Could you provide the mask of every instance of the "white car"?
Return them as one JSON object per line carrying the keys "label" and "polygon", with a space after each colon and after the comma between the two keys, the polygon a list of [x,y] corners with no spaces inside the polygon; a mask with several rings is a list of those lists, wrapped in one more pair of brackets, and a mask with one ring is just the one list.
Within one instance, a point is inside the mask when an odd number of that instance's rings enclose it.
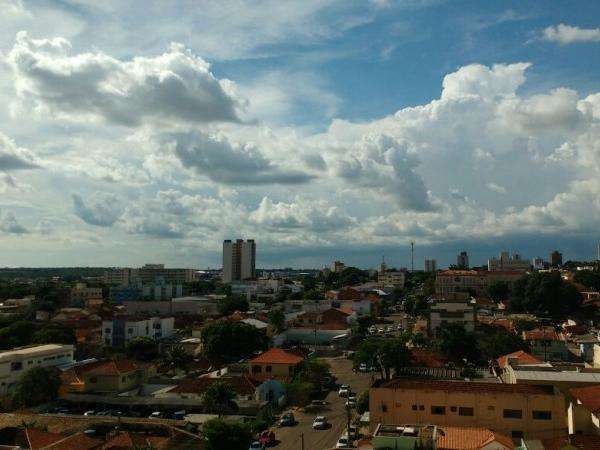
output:
{"label": "white car", "polygon": [[163,417],[163,413],[159,411],[155,411],[150,414],[149,419],[161,419]]}
{"label": "white car", "polygon": [[255,441],[251,443],[249,447],[249,450],[264,450],[264,446],[259,441]]}
{"label": "white car", "polygon": [[345,435],[339,438],[336,444],[336,449],[340,449],[351,448],[353,447],[352,442],[348,437],[349,436]]}
{"label": "white car", "polygon": [[328,427],[328,423],[326,417],[324,416],[316,416],[314,420],[312,426],[312,428],[316,430],[321,429],[325,429]]}
{"label": "white car", "polygon": [[341,397],[347,397],[350,391],[350,387],[351,386],[343,384],[345,385],[341,385],[340,390],[339,388],[338,395]]}
{"label": "white car", "polygon": [[362,372],[367,372],[368,370],[368,368],[366,364],[364,363],[360,363],[359,367],[359,371]]}
{"label": "white car", "polygon": [[352,408],[356,407],[356,396],[354,395],[350,395],[348,398],[348,399],[345,404],[347,408],[348,407]]}

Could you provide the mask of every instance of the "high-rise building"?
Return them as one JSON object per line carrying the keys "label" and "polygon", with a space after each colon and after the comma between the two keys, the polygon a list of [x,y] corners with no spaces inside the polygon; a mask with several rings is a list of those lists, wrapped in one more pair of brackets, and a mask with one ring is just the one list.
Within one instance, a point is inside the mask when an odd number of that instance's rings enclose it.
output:
{"label": "high-rise building", "polygon": [[597,260],[600,261],[600,241],[597,245]]}
{"label": "high-rise building", "polygon": [[251,279],[255,279],[255,273],[256,245],[254,240],[249,239],[245,241],[242,239],[237,239],[236,241],[226,240],[223,243],[223,269],[222,280],[226,283]]}
{"label": "high-rise building", "polygon": [[458,268],[463,269],[468,269],[469,267],[469,262],[468,253],[465,251],[461,251],[457,256],[457,264]]}
{"label": "high-rise building", "polygon": [[335,273],[341,273],[346,267],[344,263],[336,260],[336,261],[333,262],[331,267],[331,271]]}
{"label": "high-rise building", "polygon": [[520,271],[525,272],[530,270],[531,266],[530,261],[522,259],[518,253],[514,253],[512,258],[507,251],[502,251],[499,258],[492,258],[488,260],[488,271]]}
{"label": "high-rise building", "polygon": [[426,257],[424,264],[425,268],[425,272],[435,272],[437,269],[437,263],[436,259],[427,259]]}
{"label": "high-rise building", "polygon": [[546,264],[542,257],[537,257],[532,259],[532,265],[534,270],[540,270],[545,268]]}
{"label": "high-rise building", "polygon": [[562,256],[562,252],[561,254],[558,250],[554,250],[550,255],[550,263],[551,267],[558,267],[562,266],[563,261]]}

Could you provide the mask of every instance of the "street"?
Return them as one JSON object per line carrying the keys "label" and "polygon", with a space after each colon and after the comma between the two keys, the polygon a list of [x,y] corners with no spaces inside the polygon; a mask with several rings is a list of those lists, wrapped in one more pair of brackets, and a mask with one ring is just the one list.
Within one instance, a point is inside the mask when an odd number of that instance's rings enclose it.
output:
{"label": "street", "polygon": [[[346,399],[339,397],[337,391],[331,391],[326,398],[329,403],[327,409],[317,413],[306,414],[299,411],[293,411],[298,423],[292,427],[282,427],[274,429],[279,445],[271,447],[280,450],[302,450],[302,433],[304,437],[304,450],[321,450],[334,448],[338,439],[347,426],[347,416],[345,406]],[[371,383],[372,374],[353,373],[352,368],[352,362],[345,358],[322,358],[331,365],[331,373],[337,377],[338,384],[349,384],[353,392],[357,395],[368,389]],[[331,427],[325,430],[312,430],[312,423],[316,415],[325,415]],[[353,410],[353,420],[358,414]]]}

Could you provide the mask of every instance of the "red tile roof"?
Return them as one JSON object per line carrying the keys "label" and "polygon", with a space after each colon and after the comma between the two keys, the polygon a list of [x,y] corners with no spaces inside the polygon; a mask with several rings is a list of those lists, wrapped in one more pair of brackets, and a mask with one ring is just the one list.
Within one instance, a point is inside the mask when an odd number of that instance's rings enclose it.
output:
{"label": "red tile roof", "polygon": [[584,450],[600,450],[600,436],[594,435],[576,435],[566,436],[541,440],[545,450],[561,450],[570,443],[571,449],[573,447]]}
{"label": "red tile roof", "polygon": [[101,364],[90,369],[85,372],[89,374],[100,375],[118,375],[131,372],[136,370],[140,367],[134,362],[129,360],[118,360],[114,361],[105,361]]}
{"label": "red tile roof", "polygon": [[596,385],[587,387],[575,388],[570,389],[571,395],[582,403],[582,406],[592,413],[596,414],[600,412],[600,385]]}
{"label": "red tile roof", "polygon": [[477,428],[455,427],[446,426],[438,428],[436,443],[438,450],[478,450],[492,442],[496,442],[502,445],[507,449],[514,449],[514,444],[511,438],[485,428]]}
{"label": "red tile roof", "polygon": [[390,381],[381,383],[376,381],[373,388],[378,388],[416,390],[436,390],[454,392],[462,392],[476,394],[490,393],[505,394],[553,395],[552,386],[542,386],[523,384],[512,384],[481,382],[449,381],[426,381],[396,378]]}
{"label": "red tile roof", "polygon": [[560,340],[559,336],[554,329],[550,329],[546,328],[547,329],[536,329],[528,331],[523,331],[524,340],[546,340],[544,341],[553,340]]}
{"label": "red tile roof", "polygon": [[298,364],[304,360],[304,358],[294,353],[278,348],[272,348],[253,358],[248,362],[253,363],[276,364]]}
{"label": "red tile roof", "polygon": [[102,447],[103,450],[112,450],[140,448],[155,448],[169,438],[164,437],[144,436],[136,433],[126,432],[121,432],[105,443]]}
{"label": "red tile roof", "polygon": [[101,440],[92,438],[81,432],[64,438],[63,439],[45,447],[43,450],[87,450],[98,449],[102,444]]}
{"label": "red tile roof", "polygon": [[516,352],[501,356],[497,360],[498,364],[500,368],[504,368],[508,365],[510,360],[517,360],[518,364],[540,364],[543,362],[531,355],[521,350]]}
{"label": "red tile roof", "polygon": [[443,368],[449,360],[442,355],[432,350],[425,349],[419,348],[415,348],[411,350],[412,360],[415,365],[424,367],[435,368]]}
{"label": "red tile roof", "polygon": [[65,439],[61,434],[48,432],[40,429],[34,428],[27,428],[25,431],[26,436],[29,446],[32,450],[35,450],[43,448],[55,442]]}

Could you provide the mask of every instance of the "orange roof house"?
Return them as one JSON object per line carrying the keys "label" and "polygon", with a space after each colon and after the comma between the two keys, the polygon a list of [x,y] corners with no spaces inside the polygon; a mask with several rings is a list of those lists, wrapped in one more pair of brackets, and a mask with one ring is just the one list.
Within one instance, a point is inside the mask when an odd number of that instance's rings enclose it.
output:
{"label": "orange roof house", "polygon": [[483,449],[489,446],[494,449],[511,450],[515,447],[511,438],[503,434],[492,431],[486,428],[478,428],[456,427],[445,426],[438,428],[436,436],[436,446],[437,450],[478,450]]}
{"label": "orange roof house", "polygon": [[540,364],[543,362],[535,357],[521,350],[506,355],[500,356],[497,360],[499,368],[504,368],[511,364],[518,365],[525,365]]}
{"label": "orange roof house", "polygon": [[260,381],[273,378],[284,381],[290,380],[297,372],[301,363],[303,362],[305,358],[293,352],[284,350],[279,348],[272,348],[249,360],[250,373],[253,378]]}

